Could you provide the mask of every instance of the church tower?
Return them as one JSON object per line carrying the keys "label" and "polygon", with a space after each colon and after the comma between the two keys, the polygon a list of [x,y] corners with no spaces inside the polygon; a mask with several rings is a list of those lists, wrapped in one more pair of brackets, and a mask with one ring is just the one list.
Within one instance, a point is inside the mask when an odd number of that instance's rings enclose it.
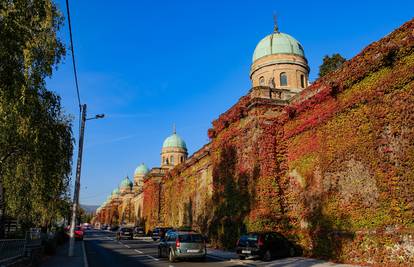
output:
{"label": "church tower", "polygon": [[141,163],[135,170],[134,174],[134,178],[133,189],[134,193],[138,193],[142,190],[143,184],[143,182],[145,175],[150,171],[144,163]]}
{"label": "church tower", "polygon": [[177,165],[184,162],[187,158],[188,154],[186,144],[182,138],[177,134],[174,126],[173,134],[165,139],[162,149],[161,156],[161,168],[172,168]]}
{"label": "church tower", "polygon": [[276,21],[274,31],[259,42],[254,51],[253,57],[253,61],[250,72],[250,78],[252,82],[252,87],[262,87],[264,90],[256,90],[257,97],[278,99],[287,101],[292,97],[301,92],[308,84],[309,67],[302,45],[293,37],[285,33],[281,33],[278,28]]}

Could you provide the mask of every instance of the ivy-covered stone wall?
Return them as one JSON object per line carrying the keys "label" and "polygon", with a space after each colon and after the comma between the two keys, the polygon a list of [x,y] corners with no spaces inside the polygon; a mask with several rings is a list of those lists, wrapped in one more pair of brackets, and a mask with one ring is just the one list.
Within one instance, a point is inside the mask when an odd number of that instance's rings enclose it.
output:
{"label": "ivy-covered stone wall", "polygon": [[388,36],[364,49],[361,53],[344,65],[342,69],[317,81],[280,112],[247,96],[243,98],[215,122],[209,132],[212,142],[213,177],[215,188],[213,196],[214,214],[209,233],[220,247],[233,247],[239,231],[252,231],[273,230],[280,231],[303,246],[305,254],[330,259],[357,263],[398,264],[414,263],[414,52],[414,22],[410,21]]}
{"label": "ivy-covered stone wall", "polygon": [[207,145],[198,151],[184,164],[177,167],[167,174],[163,181],[162,188],[162,200],[161,211],[163,220],[167,226],[178,227],[186,226],[205,233],[209,218],[211,218],[212,194],[213,190],[212,185],[212,174],[210,154],[210,146]]}

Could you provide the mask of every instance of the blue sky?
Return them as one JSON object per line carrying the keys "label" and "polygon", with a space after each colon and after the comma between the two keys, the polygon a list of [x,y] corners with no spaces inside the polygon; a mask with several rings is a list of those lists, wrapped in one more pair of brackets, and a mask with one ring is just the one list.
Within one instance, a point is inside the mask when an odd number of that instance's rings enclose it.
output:
{"label": "blue sky", "polygon": [[[176,124],[178,134],[183,137],[191,154],[208,142],[207,129],[211,127],[211,122],[235,103],[250,89],[249,72],[253,52],[257,43],[273,30],[273,11],[278,14],[280,31],[290,34],[302,43],[311,69],[310,80],[315,80],[324,55],[338,52],[347,58],[353,57],[369,44],[381,38],[413,17],[414,1],[274,1],[267,0],[259,1],[214,0],[204,1],[107,1],[99,0],[77,1],[71,0],[71,15],[74,41],[82,103],[87,103],[89,116],[105,112],[106,119],[87,121],[81,184],[81,204],[101,204],[126,175],[132,178],[135,167],[142,162],[151,167],[159,166],[162,142],[172,131],[172,124]],[[65,111],[74,117],[74,132],[77,141],[78,111],[70,53],[48,82],[48,87],[61,95]],[[67,22],[59,34],[65,43],[69,44]],[[65,1],[56,1],[62,12],[66,14]],[[76,150],[73,158],[75,166],[77,155]]]}

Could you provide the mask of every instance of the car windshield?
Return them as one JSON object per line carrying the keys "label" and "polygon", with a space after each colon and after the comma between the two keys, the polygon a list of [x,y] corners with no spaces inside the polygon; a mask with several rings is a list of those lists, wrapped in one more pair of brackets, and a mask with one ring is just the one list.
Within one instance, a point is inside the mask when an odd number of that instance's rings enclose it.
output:
{"label": "car windshield", "polygon": [[257,241],[259,236],[258,234],[249,234],[247,235],[242,235],[240,238],[241,241]]}
{"label": "car windshield", "polygon": [[182,234],[184,235],[179,235],[179,241],[185,243],[201,243],[203,242],[203,238],[202,235],[198,234]]}

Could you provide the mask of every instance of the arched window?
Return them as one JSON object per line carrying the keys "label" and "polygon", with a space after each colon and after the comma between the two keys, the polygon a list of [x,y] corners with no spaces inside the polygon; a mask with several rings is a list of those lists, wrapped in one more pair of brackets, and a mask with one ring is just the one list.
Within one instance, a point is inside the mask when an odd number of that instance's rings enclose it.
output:
{"label": "arched window", "polygon": [[280,86],[287,86],[287,76],[285,72],[282,72],[280,75]]}
{"label": "arched window", "polygon": [[170,160],[171,164],[174,164],[174,157],[172,156],[170,156]]}
{"label": "arched window", "polygon": [[305,88],[305,77],[302,73],[300,76],[301,88]]}
{"label": "arched window", "polygon": [[167,157],[165,163],[167,166],[169,163],[169,161]]}
{"label": "arched window", "polygon": [[182,155],[180,158],[181,163],[184,162],[184,157]]}
{"label": "arched window", "polygon": [[259,79],[259,84],[260,86],[264,86],[265,84],[265,80],[263,76],[262,75]]}

